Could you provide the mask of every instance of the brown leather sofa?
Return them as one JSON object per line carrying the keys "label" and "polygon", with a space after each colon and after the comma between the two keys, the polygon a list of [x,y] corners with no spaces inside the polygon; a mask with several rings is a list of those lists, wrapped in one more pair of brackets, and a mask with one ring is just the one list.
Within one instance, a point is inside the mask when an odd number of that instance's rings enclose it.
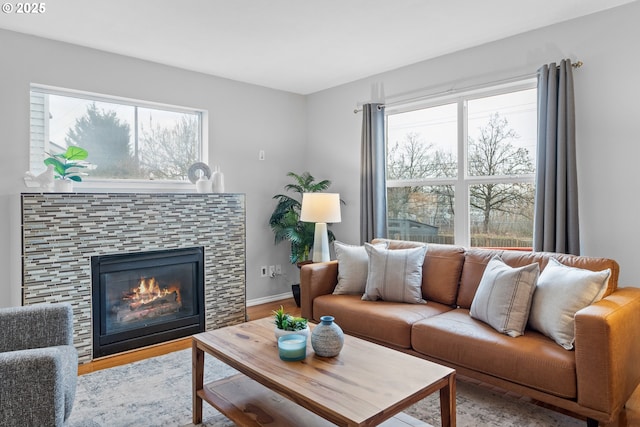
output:
{"label": "brown leather sofa", "polygon": [[[322,315],[332,315],[346,333],[455,368],[458,373],[555,406],[586,417],[588,426],[617,421],[621,410],[640,382],[640,288],[617,288],[619,265],[610,259],[559,254],[487,249],[466,249],[460,246],[429,244],[423,267],[422,293],[428,304],[411,304],[381,301],[363,301],[359,295],[333,295],[333,290],[337,283],[338,262],[308,264],[301,268],[301,315],[317,323]],[[575,348],[570,352],[540,333],[527,329],[524,335],[515,338],[499,333],[488,325],[471,317],[469,310],[486,265],[494,254],[499,254],[506,264],[517,267],[537,262],[543,270],[551,256],[563,264],[596,271],[611,268],[611,276],[603,299],[579,311],[575,317]],[[387,240],[390,249],[416,247],[414,242]]]}

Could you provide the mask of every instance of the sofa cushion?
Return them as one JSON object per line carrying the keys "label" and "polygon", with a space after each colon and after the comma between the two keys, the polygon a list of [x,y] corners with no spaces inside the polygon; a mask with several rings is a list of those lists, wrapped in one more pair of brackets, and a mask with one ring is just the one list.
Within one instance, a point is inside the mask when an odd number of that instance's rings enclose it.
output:
{"label": "sofa cushion", "polygon": [[461,273],[460,284],[457,299],[457,305],[462,308],[468,309],[470,308],[477,289],[487,264],[496,254],[500,254],[500,251],[479,250],[471,248],[466,251],[464,264]]}
{"label": "sofa cushion", "polygon": [[553,339],[557,343],[567,350],[573,349],[575,339],[574,322],[575,313],[596,301],[600,300],[606,290],[611,273],[610,268],[599,272],[565,266],[555,259],[551,259],[540,276],[533,299],[529,321],[530,327]]}
{"label": "sofa cushion", "polygon": [[[336,240],[333,243],[336,256],[338,263],[338,282],[333,292],[335,294],[357,294],[361,296],[364,292],[367,278],[369,257],[364,246],[356,246],[343,243]],[[375,245],[384,249],[388,246],[384,243],[380,243]]]}
{"label": "sofa cushion", "polygon": [[534,292],[539,273],[539,265],[535,263],[521,267],[513,268],[505,264],[500,257],[496,255],[489,261],[484,272],[470,308],[470,315],[474,318],[487,323],[499,332],[515,337],[522,335],[528,320],[532,297]]}
{"label": "sofa cushion", "polygon": [[365,248],[369,256],[368,274],[364,293],[361,299],[372,301],[380,299],[387,301],[411,303],[424,303],[421,290],[422,280],[422,269],[427,249],[425,245],[414,248],[389,250],[365,242]]}
{"label": "sofa cushion", "polygon": [[[452,306],[456,304],[456,299],[458,292],[458,285],[465,258],[465,248],[461,246],[441,244],[435,244],[429,243],[423,266],[422,291],[423,298],[429,301],[433,301]],[[423,243],[398,240],[386,239],[374,239],[371,243],[384,242],[388,244],[389,249],[400,249],[420,246]]]}
{"label": "sofa cushion", "polygon": [[462,308],[470,308],[474,296],[485,268],[491,258],[495,255],[499,255],[506,264],[512,267],[519,267],[538,262],[542,273],[550,258],[555,258],[564,265],[581,268],[593,271],[600,271],[611,268],[611,275],[603,298],[616,290],[619,271],[619,266],[616,261],[610,259],[562,254],[511,250],[496,250],[477,248],[470,248],[466,252],[461,274],[457,300],[457,305]]}
{"label": "sofa cushion", "polygon": [[392,346],[405,349],[410,348],[411,340],[410,336],[411,326],[414,322],[451,310],[451,307],[432,302],[425,304],[410,304],[382,301],[362,301],[358,295],[329,295],[318,296],[313,302],[314,320],[318,322],[321,315],[332,315],[337,323],[345,333],[358,336]]}
{"label": "sofa cushion", "polygon": [[512,338],[498,332],[488,325],[471,317],[467,309],[457,309],[415,322],[411,332],[413,350],[438,360],[445,361],[458,366],[478,371],[564,398],[576,398],[576,373],[575,352],[567,352],[548,338],[538,332],[526,330],[524,335]]}
{"label": "sofa cushion", "polygon": [[423,268],[423,282],[422,289],[424,298],[430,301],[434,301],[451,306],[455,305],[460,277],[464,262],[464,248],[460,246],[435,244],[429,244]]}

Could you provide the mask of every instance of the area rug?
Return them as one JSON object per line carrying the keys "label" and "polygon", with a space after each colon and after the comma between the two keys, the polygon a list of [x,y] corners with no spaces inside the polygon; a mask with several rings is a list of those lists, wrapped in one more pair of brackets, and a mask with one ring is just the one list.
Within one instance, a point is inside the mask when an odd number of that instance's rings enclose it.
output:
{"label": "area rug", "polygon": [[[132,426],[141,427],[166,426],[191,427],[191,350],[187,349],[148,359],[83,375],[78,378],[76,399],[69,423],[69,427],[117,427]],[[464,427],[478,426],[559,427],[584,426],[585,422],[504,394],[496,393],[483,387],[458,380],[457,389],[457,425]],[[438,392],[408,409],[404,412],[434,426],[440,426]],[[205,355],[205,383],[236,374],[235,370],[209,355]],[[205,403],[203,411],[203,427],[230,427],[236,425]]]}

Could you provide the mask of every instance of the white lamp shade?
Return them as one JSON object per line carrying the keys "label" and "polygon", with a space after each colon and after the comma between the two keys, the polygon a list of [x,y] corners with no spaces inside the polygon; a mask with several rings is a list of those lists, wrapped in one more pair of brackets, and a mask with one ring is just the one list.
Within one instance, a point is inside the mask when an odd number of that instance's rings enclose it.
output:
{"label": "white lamp shade", "polygon": [[341,222],[340,201],[339,193],[303,193],[300,221],[318,223],[336,223]]}

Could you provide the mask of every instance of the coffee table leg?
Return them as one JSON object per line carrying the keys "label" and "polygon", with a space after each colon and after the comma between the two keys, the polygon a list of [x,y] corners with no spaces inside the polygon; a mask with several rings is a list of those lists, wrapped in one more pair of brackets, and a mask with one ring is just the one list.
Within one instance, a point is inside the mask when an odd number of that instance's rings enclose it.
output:
{"label": "coffee table leg", "polygon": [[442,427],[456,427],[456,382],[455,373],[448,376],[448,385],[440,389],[441,423]]}
{"label": "coffee table leg", "polygon": [[193,399],[192,416],[192,420],[193,424],[199,424],[202,422],[203,410],[203,402],[202,398],[198,396],[198,391],[203,390],[204,364],[204,351],[198,348],[196,341],[193,339],[192,346],[192,395]]}

